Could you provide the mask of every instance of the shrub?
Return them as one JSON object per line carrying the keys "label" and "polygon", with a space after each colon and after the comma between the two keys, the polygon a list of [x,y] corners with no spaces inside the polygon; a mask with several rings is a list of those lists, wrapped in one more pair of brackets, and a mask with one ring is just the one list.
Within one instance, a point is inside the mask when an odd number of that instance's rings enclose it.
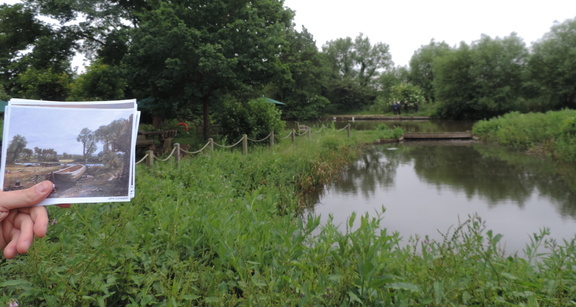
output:
{"label": "shrub", "polygon": [[250,138],[261,139],[266,137],[269,133],[273,131],[278,135],[285,126],[285,122],[281,118],[281,111],[275,105],[260,99],[253,100],[247,103],[242,103],[231,99],[223,103],[222,109],[217,119],[222,128],[222,135],[231,140],[237,140],[241,138],[243,134],[247,134]]}

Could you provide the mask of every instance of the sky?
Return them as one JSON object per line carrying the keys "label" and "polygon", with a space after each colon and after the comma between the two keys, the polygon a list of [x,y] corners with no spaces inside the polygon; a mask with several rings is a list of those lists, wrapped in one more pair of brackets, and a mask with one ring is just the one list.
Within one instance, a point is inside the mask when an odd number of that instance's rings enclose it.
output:
{"label": "sky", "polygon": [[[13,136],[17,134],[24,136],[27,141],[27,148],[33,149],[37,147],[44,149],[52,148],[59,154],[65,153],[72,154],[82,154],[83,148],[82,143],[77,141],[76,139],[82,129],[87,128],[93,131],[97,130],[100,126],[110,124],[112,121],[123,118],[127,119],[134,110],[113,110],[109,109],[103,110],[66,108],[68,109],[56,108],[44,108],[39,113],[38,109],[22,108],[12,108],[10,115],[5,125],[7,139],[12,140]],[[99,144],[96,153],[102,150],[101,144]]]}
{"label": "sky", "polygon": [[529,46],[549,32],[555,21],[562,22],[576,17],[576,0],[481,0],[352,0],[285,0],[284,5],[296,12],[294,20],[298,31],[303,25],[312,34],[319,49],[328,41],[348,37],[355,38],[362,32],[373,44],[381,42],[389,45],[392,60],[396,66],[407,66],[414,52],[424,45],[428,45],[432,39],[437,42],[445,42],[450,46],[457,46],[463,41],[469,44],[480,39],[482,34],[495,38],[508,36],[514,31]]}
{"label": "sky", "polygon": [[[294,21],[298,30],[304,25],[314,37],[319,50],[328,41],[348,37],[355,38],[361,33],[368,37],[372,44],[380,42],[389,45],[392,58],[396,66],[407,66],[413,53],[422,46],[429,44],[432,39],[437,42],[445,42],[451,46],[456,46],[462,41],[468,44],[480,39],[482,34],[495,38],[508,36],[515,31],[528,47],[534,42],[542,38],[556,22],[562,22],[576,17],[576,0],[427,0],[284,0],[284,5],[296,12]],[[16,3],[21,1],[15,0],[0,0],[0,3]],[[73,66],[82,64],[80,57]]]}

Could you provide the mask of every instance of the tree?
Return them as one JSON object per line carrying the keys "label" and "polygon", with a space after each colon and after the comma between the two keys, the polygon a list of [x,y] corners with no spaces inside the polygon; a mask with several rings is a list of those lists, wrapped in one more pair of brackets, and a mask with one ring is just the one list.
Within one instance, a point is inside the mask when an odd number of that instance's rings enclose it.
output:
{"label": "tree", "polygon": [[125,98],[125,91],[127,86],[127,82],[120,67],[104,64],[100,61],[96,61],[87,68],[85,73],[81,75],[74,81],[70,95],[69,100],[86,101],[95,101],[121,99]]}
{"label": "tree", "polygon": [[6,158],[6,163],[9,164],[16,162],[20,155],[24,150],[26,148],[27,142],[26,138],[23,136],[19,135],[15,135],[12,140],[11,140],[7,149]]}
{"label": "tree", "polygon": [[186,1],[162,2],[158,8],[139,15],[141,22],[138,28],[134,28],[129,54],[125,62],[131,67],[131,77],[130,84],[137,95],[144,98],[153,96],[163,107],[164,114],[175,116],[201,107],[204,124],[204,136],[208,136],[209,114],[209,105],[216,102],[225,92],[238,96],[262,87],[279,74],[289,73],[279,59],[280,53],[285,42],[286,29],[291,25],[292,12],[284,9],[281,1],[265,0],[228,2],[221,0],[212,1]]}
{"label": "tree", "polygon": [[523,41],[513,32],[509,37],[492,39],[484,34],[481,39],[469,46],[462,42],[458,49],[450,52],[435,61],[433,67],[435,92],[440,105],[437,111],[437,115],[442,118],[461,119],[480,119],[500,115],[515,109],[522,95],[525,68],[528,52]]}
{"label": "tree", "polygon": [[326,69],[325,60],[326,58],[324,54],[319,53],[313,38],[306,28],[303,28],[301,32],[291,29],[287,36],[287,43],[284,47],[281,54],[280,59],[286,66],[290,73],[283,78],[276,78],[265,88],[266,94],[279,100],[286,103],[282,108],[282,112],[285,118],[298,120],[318,118],[330,102],[323,96],[327,85],[330,72]]}
{"label": "tree", "polygon": [[363,34],[359,34],[353,41],[350,37],[337,39],[329,42],[323,47],[323,51],[326,55],[333,70],[334,81],[330,81],[331,85],[327,96],[335,107],[334,110],[348,111],[372,104],[376,97],[376,84],[377,78],[381,72],[389,68],[392,64],[391,58],[388,45],[383,43],[371,44],[368,38],[363,36]]}
{"label": "tree", "polygon": [[435,94],[433,85],[434,79],[433,65],[436,60],[449,52],[451,48],[444,42],[438,43],[433,40],[427,45],[422,47],[416,51],[410,60],[409,67],[410,67],[409,78],[409,82],[421,88],[424,96],[427,102],[435,102]]}
{"label": "tree", "polygon": [[96,150],[97,148],[96,146],[95,135],[93,131],[87,128],[83,128],[80,132],[80,133],[77,137],[77,141],[82,143],[83,147],[82,155],[85,162],[88,161],[88,157],[93,154]]}
{"label": "tree", "polygon": [[549,32],[544,35],[543,39],[533,44],[533,49],[532,54],[529,60],[528,68],[530,73],[530,79],[535,87],[539,90],[540,99],[545,99],[551,109],[567,108],[576,108],[576,61],[573,60],[576,58],[576,17],[554,25]]}
{"label": "tree", "polygon": [[337,39],[329,42],[323,47],[323,52],[327,54],[332,61],[335,68],[343,79],[353,79],[357,81],[360,86],[364,87],[373,83],[374,78],[378,76],[380,72],[390,67],[392,63],[388,45],[380,42],[373,45],[370,42],[369,38],[360,33],[353,41],[350,37]]}

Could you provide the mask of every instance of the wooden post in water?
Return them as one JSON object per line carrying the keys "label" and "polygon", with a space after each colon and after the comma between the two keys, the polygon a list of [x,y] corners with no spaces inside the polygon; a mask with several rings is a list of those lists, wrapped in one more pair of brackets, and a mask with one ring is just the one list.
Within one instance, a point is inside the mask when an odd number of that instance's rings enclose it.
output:
{"label": "wooden post in water", "polygon": [[152,150],[148,150],[147,153],[146,165],[149,167],[151,167],[153,165],[154,157],[154,151]]}
{"label": "wooden post in water", "polygon": [[243,154],[246,155],[247,155],[248,151],[248,145],[247,143],[248,139],[246,134],[243,134],[242,140]]}
{"label": "wooden post in water", "polygon": [[274,131],[271,131],[270,136],[270,148],[272,148],[273,150],[274,144],[275,139],[274,141],[275,136]]}
{"label": "wooden post in water", "polygon": [[178,143],[174,143],[175,149],[175,161],[177,165],[179,165],[180,159],[180,153],[181,155],[180,148],[180,144]]}

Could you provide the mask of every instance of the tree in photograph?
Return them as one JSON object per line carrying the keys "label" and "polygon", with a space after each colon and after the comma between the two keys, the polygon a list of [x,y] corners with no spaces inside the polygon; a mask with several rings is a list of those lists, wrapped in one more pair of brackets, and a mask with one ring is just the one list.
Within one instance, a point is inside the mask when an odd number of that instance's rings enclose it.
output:
{"label": "tree in photograph", "polygon": [[533,44],[532,49],[532,54],[530,58],[528,67],[530,74],[530,79],[534,86],[539,89],[541,98],[547,101],[550,109],[569,108],[576,108],[576,18],[555,24],[552,28],[550,32],[546,33],[541,40]]}
{"label": "tree in photograph", "polygon": [[27,143],[27,141],[25,137],[20,135],[15,135],[12,140],[11,140],[7,149],[6,159],[6,163],[11,164],[17,161],[17,160],[26,147]]}
{"label": "tree in photograph", "polygon": [[87,162],[89,157],[95,152],[97,148],[96,145],[96,140],[94,132],[87,128],[83,128],[80,133],[77,137],[76,139],[77,141],[82,143],[83,147],[82,156],[83,154],[83,159],[86,163]]}

